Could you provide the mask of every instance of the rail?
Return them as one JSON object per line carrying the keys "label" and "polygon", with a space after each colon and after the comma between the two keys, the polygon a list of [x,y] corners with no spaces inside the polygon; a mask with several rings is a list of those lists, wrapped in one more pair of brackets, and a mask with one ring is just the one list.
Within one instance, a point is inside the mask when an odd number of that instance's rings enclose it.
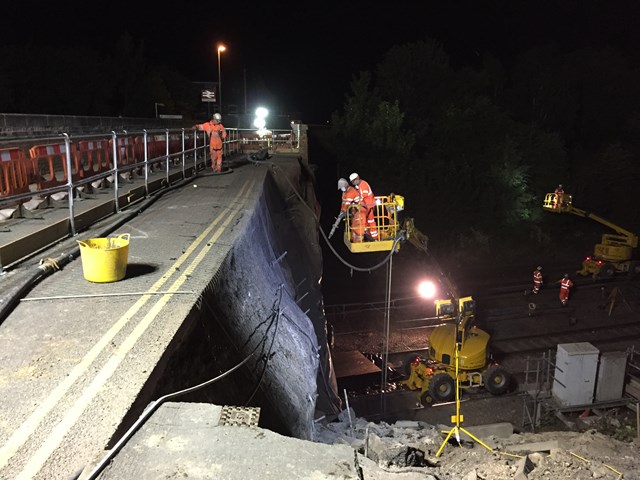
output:
{"label": "rail", "polygon": [[[120,212],[121,182],[144,177],[144,198],[150,195],[149,174],[153,172],[164,172],[163,188],[193,176],[206,165],[209,151],[205,132],[183,129],[144,129],[137,131],[119,131],[82,135],[63,133],[48,136],[0,139],[0,222],[17,218],[23,218],[43,204],[60,206],[66,202],[69,222],[69,235],[76,235],[75,214],[76,202],[92,192],[113,190],[114,213]],[[258,131],[254,129],[227,128],[227,138],[223,143],[223,159],[266,148],[272,151],[299,151],[299,139],[293,130],[280,130]]]}

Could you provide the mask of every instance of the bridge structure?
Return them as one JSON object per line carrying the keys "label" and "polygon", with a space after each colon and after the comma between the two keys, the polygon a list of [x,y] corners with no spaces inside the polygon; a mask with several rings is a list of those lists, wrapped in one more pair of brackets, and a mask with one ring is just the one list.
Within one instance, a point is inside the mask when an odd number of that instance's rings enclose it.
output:
{"label": "bridge structure", "polygon": [[[304,138],[292,139],[285,131],[268,138],[245,137],[241,131],[232,132],[225,148],[225,174],[213,175],[208,167],[207,145],[194,131],[116,132],[87,136],[63,134],[55,137],[1,142],[2,166],[4,220],[0,225],[0,256],[3,266],[0,288],[0,478],[61,479],[83,470],[85,478],[106,451],[113,450],[157,399],[179,397],[178,401],[235,406],[235,416],[254,418],[258,411],[261,425],[288,436],[309,440],[316,417],[339,412],[340,404],[328,346],[320,286],[322,264],[317,227],[319,212]],[[88,281],[79,242],[124,235],[129,239],[125,279],[113,282]],[[261,149],[267,156],[250,155]]]}

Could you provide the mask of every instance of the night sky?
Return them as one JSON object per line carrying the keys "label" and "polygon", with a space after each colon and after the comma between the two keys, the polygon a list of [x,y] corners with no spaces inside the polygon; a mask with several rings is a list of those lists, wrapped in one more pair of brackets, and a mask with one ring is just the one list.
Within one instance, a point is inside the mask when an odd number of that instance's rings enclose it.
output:
{"label": "night sky", "polygon": [[86,46],[107,55],[121,34],[126,31],[137,41],[143,41],[148,60],[156,64],[164,64],[194,81],[215,81],[217,77],[216,42],[224,42],[229,49],[222,56],[223,91],[243,91],[246,79],[248,93],[260,81],[280,103],[273,109],[301,115],[307,123],[324,122],[341,106],[353,75],[362,70],[373,70],[390,47],[429,38],[440,41],[455,66],[479,64],[484,53],[492,53],[508,65],[521,52],[534,46],[552,43],[568,50],[589,46],[613,46],[630,54],[636,62],[640,57],[640,3],[636,0],[606,1],[587,0],[411,1],[381,2],[348,1],[298,2],[272,0],[263,2],[201,2],[179,1],[168,7],[158,2],[60,2],[22,1],[3,7],[0,41],[4,44]]}

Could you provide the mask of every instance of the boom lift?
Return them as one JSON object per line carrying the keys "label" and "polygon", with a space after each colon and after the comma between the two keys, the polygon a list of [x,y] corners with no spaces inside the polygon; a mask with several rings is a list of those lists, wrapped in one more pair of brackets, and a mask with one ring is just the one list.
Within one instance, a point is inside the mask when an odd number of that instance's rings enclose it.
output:
{"label": "boom lift", "polygon": [[633,274],[634,275],[640,273],[640,262],[632,260],[633,251],[638,245],[638,236],[631,232],[599,216],[587,211],[572,206],[572,195],[563,194],[560,200],[555,193],[546,193],[543,207],[546,211],[554,213],[570,213],[582,217],[591,219],[614,230],[617,234],[603,234],[601,243],[595,245],[593,256],[586,257],[582,264],[582,269],[576,273],[584,276],[591,275],[595,277],[611,277],[617,272]]}
{"label": "boom lift", "polygon": [[[412,390],[419,390],[420,401],[425,405],[435,402],[453,401],[456,393],[456,348],[460,347],[457,355],[458,361],[458,380],[461,388],[485,387],[491,394],[498,395],[506,392],[510,385],[511,376],[505,369],[490,361],[488,351],[490,335],[476,326],[472,325],[475,312],[475,302],[471,296],[461,297],[455,284],[444,274],[435,260],[431,257],[432,262],[436,265],[440,276],[439,280],[450,298],[436,301],[436,315],[445,322],[435,327],[430,337],[430,345],[427,359],[415,357],[410,365],[409,377],[402,383]],[[393,194],[377,198],[374,213],[379,240],[368,242],[352,242],[350,219],[345,222],[344,242],[352,253],[399,250],[401,241],[407,241],[428,255],[428,237],[415,227],[414,220],[409,218],[400,223],[397,214],[404,209],[404,197]],[[338,217],[332,228],[329,238],[336,231],[342,218]]]}
{"label": "boom lift", "polygon": [[[435,260],[432,258],[439,271],[440,281],[451,298],[436,301],[436,316],[445,322],[435,327],[430,336],[427,360],[416,356],[411,363],[409,377],[402,383],[412,390],[420,390],[419,394],[420,402],[425,406],[435,401],[440,402],[452,401],[455,397],[456,381],[455,349],[459,347],[458,356],[458,383],[461,388],[470,388],[485,387],[491,394],[498,395],[503,394],[509,389],[511,377],[506,370],[489,359],[489,349],[490,335],[473,324],[475,313],[475,302],[471,296],[461,297],[455,284],[444,274]],[[402,233],[407,240],[419,249],[427,253],[427,237],[416,228],[412,219],[406,219]]]}

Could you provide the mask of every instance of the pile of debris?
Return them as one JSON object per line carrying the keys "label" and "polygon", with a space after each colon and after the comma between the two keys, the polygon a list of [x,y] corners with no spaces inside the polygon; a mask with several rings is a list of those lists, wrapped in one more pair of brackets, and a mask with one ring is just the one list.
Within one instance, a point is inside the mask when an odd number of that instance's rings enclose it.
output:
{"label": "pile of debris", "polygon": [[[399,421],[394,424],[374,423],[356,417],[353,409],[342,411],[336,421],[317,425],[315,441],[331,445],[346,444],[356,451],[356,463],[363,473],[362,478],[373,479],[399,478],[406,479],[427,479],[498,480],[503,479],[532,480],[537,479],[560,480],[603,479],[640,479],[640,462],[637,443],[619,441],[593,430],[582,432],[555,432],[514,434],[512,428],[494,428],[470,427],[460,430],[458,440],[454,434],[445,445],[446,433],[451,427],[441,425],[437,427],[418,421]],[[500,432],[501,436],[491,435],[484,438],[481,431]],[[466,434],[465,430],[473,435],[476,440]]]}

